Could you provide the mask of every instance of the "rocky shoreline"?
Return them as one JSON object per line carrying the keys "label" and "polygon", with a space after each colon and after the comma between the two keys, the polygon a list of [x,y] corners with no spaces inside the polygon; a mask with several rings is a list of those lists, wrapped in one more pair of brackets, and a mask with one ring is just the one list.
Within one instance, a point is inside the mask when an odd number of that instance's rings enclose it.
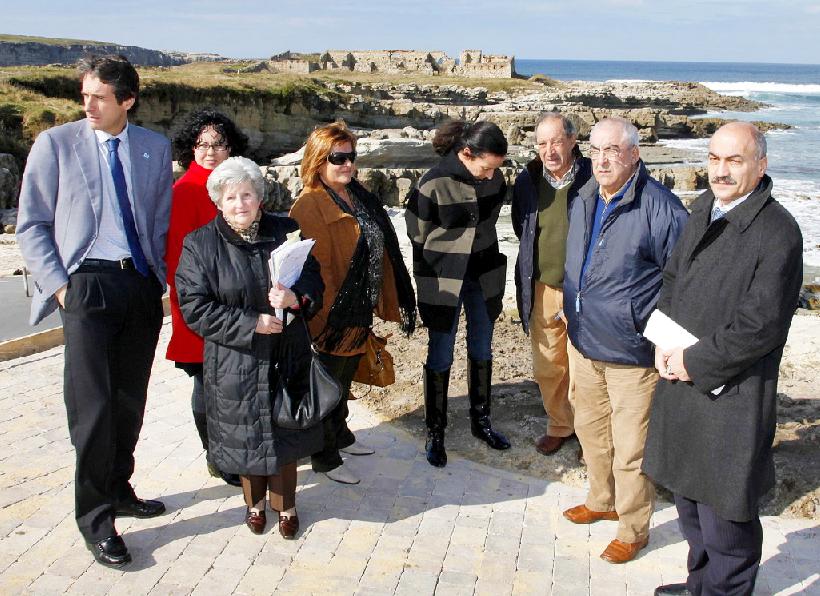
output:
{"label": "rocky shoreline", "polygon": [[[666,153],[669,159],[647,160],[655,175],[669,187],[685,192],[705,187],[703,165],[654,145],[658,140],[708,137],[723,121],[702,116],[715,110],[754,111],[763,105],[745,98],[720,95],[698,83],[670,82],[560,82],[540,77],[492,82],[441,77],[401,77],[379,76],[369,79],[358,73],[287,78],[267,72],[226,74],[212,65],[201,65],[194,72],[182,67],[142,69],[143,86],[138,110],[133,114],[132,121],[169,136],[180,116],[208,104],[228,114],[250,138],[248,155],[264,166],[270,183],[272,209],[287,209],[301,187],[291,153],[298,150],[314,126],[342,118],[362,138],[360,176],[370,189],[381,193],[388,205],[400,206],[421,172],[436,162],[428,140],[439,123],[450,119],[489,120],[501,126],[511,146],[505,175],[511,180],[518,168],[534,155],[534,124],[542,111],[561,110],[575,121],[582,142],[595,122],[612,115],[629,119],[638,127],[645,155]],[[24,71],[0,69],[0,85],[7,79],[9,87],[43,95],[43,104],[54,98],[68,99],[75,82],[72,69],[48,67]],[[23,156],[0,156],[0,208],[15,206]],[[0,126],[18,147],[30,145],[37,130],[28,130],[21,115],[18,122],[0,122]],[[788,125],[765,124],[769,127],[784,128]],[[272,90],[270,85],[278,81],[280,88]],[[410,82],[420,78],[430,82]]]}

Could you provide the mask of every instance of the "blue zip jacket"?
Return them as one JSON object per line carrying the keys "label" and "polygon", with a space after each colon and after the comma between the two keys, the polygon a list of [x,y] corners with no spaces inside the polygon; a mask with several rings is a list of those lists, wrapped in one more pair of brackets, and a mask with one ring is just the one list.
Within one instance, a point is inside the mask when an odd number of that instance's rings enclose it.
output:
{"label": "blue zip jacket", "polygon": [[606,216],[581,282],[581,275],[590,238],[599,190],[598,184],[587,184],[571,206],[564,280],[564,309],[568,322],[568,335],[574,347],[587,358],[613,363],[650,367],[654,365],[653,345],[641,335],[649,316],[657,303],[662,281],[662,271],[689,215],[678,197],[649,175],[641,160],[635,179],[617,206]]}

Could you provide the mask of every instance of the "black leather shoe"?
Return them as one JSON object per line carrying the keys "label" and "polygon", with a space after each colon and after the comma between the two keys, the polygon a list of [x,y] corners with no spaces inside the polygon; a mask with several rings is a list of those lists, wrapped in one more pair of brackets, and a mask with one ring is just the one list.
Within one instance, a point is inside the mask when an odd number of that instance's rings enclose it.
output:
{"label": "black leather shoe", "polygon": [[471,423],[471,432],[473,436],[485,442],[490,448],[498,450],[504,450],[509,449],[511,445],[504,435],[493,430],[487,420],[487,424],[482,424],[475,421]]}
{"label": "black leather shoe", "polygon": [[98,563],[110,567],[118,567],[131,562],[132,558],[121,536],[115,535],[94,543],[90,542],[86,542],[86,546],[91,552]]}
{"label": "black leather shoe", "polygon": [[122,501],[117,504],[115,511],[115,516],[120,517],[151,518],[161,515],[166,512],[166,507],[162,502],[155,500],[144,500],[135,497],[134,500]]}
{"label": "black leather shoe", "polygon": [[444,467],[447,463],[447,456],[444,444],[444,431],[429,430],[425,447],[426,449],[426,459],[433,467]]}
{"label": "black leather shoe", "polygon": [[672,584],[662,585],[656,588],[654,592],[655,596],[673,595],[680,596],[693,596],[692,592],[688,590],[686,583],[678,583],[676,584]]}

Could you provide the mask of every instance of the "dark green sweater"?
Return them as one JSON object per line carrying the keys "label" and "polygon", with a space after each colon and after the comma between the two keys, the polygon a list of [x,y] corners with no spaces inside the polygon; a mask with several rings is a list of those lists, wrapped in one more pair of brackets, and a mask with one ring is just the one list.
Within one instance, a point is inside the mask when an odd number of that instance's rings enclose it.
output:
{"label": "dark green sweater", "polygon": [[542,175],[537,182],[538,202],[537,236],[536,245],[537,249],[536,268],[536,279],[542,283],[557,288],[562,287],[566,252],[566,241],[568,229],[567,200],[570,184],[557,190],[550,185]]}

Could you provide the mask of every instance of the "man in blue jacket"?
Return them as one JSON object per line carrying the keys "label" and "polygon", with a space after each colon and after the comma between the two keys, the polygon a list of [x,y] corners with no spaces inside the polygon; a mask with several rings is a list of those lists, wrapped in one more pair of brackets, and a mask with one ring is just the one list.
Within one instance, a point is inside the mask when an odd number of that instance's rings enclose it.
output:
{"label": "man in blue jacket", "polygon": [[574,202],[570,214],[564,281],[565,310],[572,347],[578,352],[572,355],[575,389],[575,429],[582,446],[588,470],[590,489],[585,503],[563,512],[571,522],[587,524],[600,520],[618,520],[617,535],[600,556],[611,564],[631,561],[647,543],[654,498],[654,485],[641,471],[650,406],[658,375],[654,367],[653,346],[640,334],[659,297],[663,269],[688,216],[679,199],[649,175],[639,156],[637,129],[625,119],[613,118],[600,121],[591,131],[589,156],[597,185],[588,186]]}
{"label": "man in blue jacket", "polygon": [[512,204],[512,224],[520,241],[515,273],[517,303],[522,326],[531,339],[534,378],[538,384],[545,410],[549,417],[549,428],[535,443],[536,450],[545,455],[550,455],[558,451],[566,440],[574,434],[574,416],[570,400],[570,364],[568,359],[566,322],[563,313],[563,283],[569,210],[582,188],[592,177],[590,160],[582,156],[577,145],[577,130],[572,120],[558,112],[548,112],[539,117],[535,127],[535,138],[538,155],[521,171],[515,182]]}

